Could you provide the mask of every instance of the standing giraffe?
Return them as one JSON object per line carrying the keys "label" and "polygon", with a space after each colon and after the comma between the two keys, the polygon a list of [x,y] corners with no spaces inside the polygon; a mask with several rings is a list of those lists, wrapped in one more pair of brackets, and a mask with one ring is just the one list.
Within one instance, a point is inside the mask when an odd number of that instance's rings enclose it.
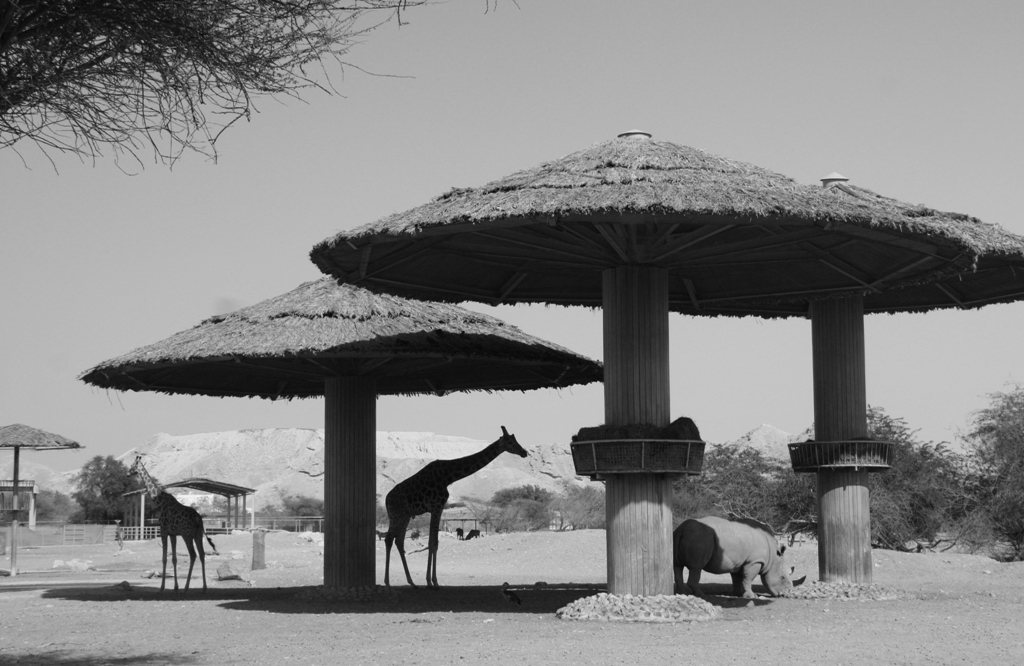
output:
{"label": "standing giraffe", "polygon": [[388,532],[385,538],[386,554],[385,585],[390,587],[389,576],[390,554],[392,543],[396,543],[408,583],[415,588],[406,560],[404,547],[405,533],[412,517],[429,512],[431,517],[428,545],[427,587],[438,587],[436,572],[439,527],[442,512],[449,498],[448,486],[456,481],[469,476],[487,465],[504,451],[525,457],[529,454],[502,425],[503,436],[478,453],[458,459],[432,461],[414,475],[399,483],[387,494],[385,502],[389,520]]}
{"label": "standing giraffe", "polygon": [[197,551],[201,564],[203,583],[203,591],[208,590],[205,575],[205,553],[203,543],[204,536],[216,555],[216,547],[210,538],[206,536],[202,518],[195,509],[181,504],[174,496],[161,489],[142,464],[142,455],[137,455],[135,462],[128,471],[129,475],[139,475],[145,484],[148,492],[155,501],[159,515],[163,562],[163,573],[161,579],[161,592],[165,590],[168,543],[170,537],[171,554],[174,576],[174,590],[178,590],[176,546],[176,537],[181,536],[188,550],[190,558],[190,565],[184,588],[188,591]]}

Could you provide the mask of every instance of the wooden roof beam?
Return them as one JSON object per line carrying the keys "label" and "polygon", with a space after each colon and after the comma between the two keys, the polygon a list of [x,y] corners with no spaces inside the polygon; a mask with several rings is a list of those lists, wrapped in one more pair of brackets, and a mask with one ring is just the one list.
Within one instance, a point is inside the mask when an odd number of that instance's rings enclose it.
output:
{"label": "wooden roof beam", "polygon": [[500,289],[497,295],[496,304],[503,302],[508,295],[529,275],[529,273],[519,271],[514,274]]}
{"label": "wooden roof beam", "polygon": [[[578,245],[566,243],[560,239],[552,238],[551,240],[565,247],[556,247],[513,237],[509,235],[496,235],[485,232],[478,232],[471,235],[473,236],[491,239],[499,246],[505,246],[510,244],[534,250],[539,250],[546,253],[552,253],[566,256],[579,260],[581,253]],[[456,246],[461,248],[468,245],[464,239],[460,239]],[[598,260],[604,257],[591,257]]]}
{"label": "wooden roof beam", "polygon": [[944,262],[949,262],[951,261],[940,257],[930,255],[925,257],[921,257],[910,262],[890,273],[875,280],[872,284],[873,288],[879,286],[912,270],[925,263],[938,260]]}
{"label": "wooden roof beam", "polygon": [[377,260],[373,266],[373,270],[367,272],[354,282],[373,277],[378,273],[414,259],[421,254],[444,241],[448,240],[448,236],[439,236],[428,239],[416,240],[409,243]]}
{"label": "wooden roof beam", "polygon": [[688,278],[684,278],[683,280],[686,290],[695,309],[700,310],[701,306],[697,298],[694,282]]}
{"label": "wooden roof beam", "polygon": [[935,284],[936,287],[950,298],[956,303],[959,308],[964,308],[964,304],[962,300],[949,288],[940,282]]}
{"label": "wooden roof beam", "polygon": [[704,241],[714,236],[733,228],[736,225],[705,225],[694,231],[684,235],[676,242],[671,244],[669,248],[660,254],[652,258],[652,262],[656,263],[662,261],[670,256]]}
{"label": "wooden roof beam", "polygon": [[627,254],[612,235],[610,231],[606,228],[608,225],[601,223],[595,223],[594,226],[600,234],[604,237],[606,241],[613,249],[622,261],[626,263],[630,263]]}

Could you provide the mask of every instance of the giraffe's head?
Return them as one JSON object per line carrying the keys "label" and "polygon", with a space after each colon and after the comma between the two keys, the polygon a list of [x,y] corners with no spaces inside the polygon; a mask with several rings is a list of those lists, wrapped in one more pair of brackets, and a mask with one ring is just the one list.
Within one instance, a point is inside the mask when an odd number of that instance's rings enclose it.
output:
{"label": "giraffe's head", "polygon": [[503,434],[499,440],[502,451],[512,453],[521,457],[527,457],[528,455],[527,451],[520,445],[513,434],[509,434],[504,426],[501,426]]}
{"label": "giraffe's head", "polygon": [[137,453],[135,460],[128,470],[127,474],[130,476],[138,475],[140,465],[142,464],[142,455]]}

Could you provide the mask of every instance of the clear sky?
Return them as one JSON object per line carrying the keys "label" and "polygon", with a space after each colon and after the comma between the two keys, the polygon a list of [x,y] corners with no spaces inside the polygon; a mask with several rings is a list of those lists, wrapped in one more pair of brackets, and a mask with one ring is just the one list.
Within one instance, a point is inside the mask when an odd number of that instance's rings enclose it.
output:
{"label": "clear sky", "polygon": [[[352,69],[332,75],[339,97],[309,91],[303,101],[262,99],[257,114],[223,134],[218,163],[188,155],[172,169],[151,162],[127,176],[108,158],[92,163],[57,155],[53,165],[28,143],[0,153],[0,424],[24,423],[77,439],[85,452],[26,453],[34,461],[59,469],[75,468],[93,455],[118,455],[158,432],[174,434],[270,427],[323,427],[322,400],[279,402],[103,392],[77,381],[77,375],[96,364],[189,327],[210,316],[278,295],[320,275],[307,256],[313,244],[335,233],[423,203],[455,186],[479,185],[638,128],[666,140],[771,169],[808,184],[836,170],[856,184],[908,202],[970,214],[1024,235],[1021,200],[1024,177],[1024,2],[718,2],[502,0],[488,11],[486,0],[460,0],[407,11],[407,25],[389,24],[371,34],[349,54],[357,66],[392,77],[371,76]],[[952,441],[990,394],[1024,378],[1024,302],[974,311],[867,317],[868,401],[905,420],[926,440]],[[765,422],[795,434],[812,423],[810,323],[805,320],[709,319],[671,315],[672,415],[693,417],[706,440],[726,442]],[[504,424],[524,444],[567,441],[579,427],[603,421],[602,388],[596,386],[557,391],[379,399],[378,430],[415,430],[494,440]],[[470,305],[593,358],[601,358],[600,312],[551,306],[490,307]]]}

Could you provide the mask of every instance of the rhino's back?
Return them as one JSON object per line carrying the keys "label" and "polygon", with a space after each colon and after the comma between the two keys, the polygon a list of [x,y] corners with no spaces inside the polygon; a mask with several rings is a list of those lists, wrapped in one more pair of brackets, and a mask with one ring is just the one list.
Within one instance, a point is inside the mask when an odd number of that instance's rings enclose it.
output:
{"label": "rhino's back", "polygon": [[762,527],[753,521],[733,520],[712,516],[692,520],[704,529],[691,524],[685,534],[701,535],[699,539],[706,541],[708,532],[713,534],[714,546],[707,563],[703,568],[711,573],[728,573],[736,571],[753,562],[768,563],[773,555],[769,540],[770,534]]}

